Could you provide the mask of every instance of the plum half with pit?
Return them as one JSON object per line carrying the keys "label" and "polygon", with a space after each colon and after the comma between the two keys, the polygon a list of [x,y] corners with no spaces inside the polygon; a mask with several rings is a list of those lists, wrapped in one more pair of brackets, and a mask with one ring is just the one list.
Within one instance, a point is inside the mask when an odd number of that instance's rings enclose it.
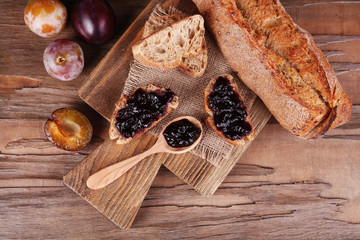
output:
{"label": "plum half with pit", "polygon": [[80,112],[74,109],[66,108],[61,108],[53,112],[45,124],[44,130],[47,137],[50,141],[58,147],[65,150],[74,151],[80,150],[86,147],[89,143],[92,137],[93,129],[91,124],[87,117]]}
{"label": "plum half with pit", "polygon": [[24,20],[27,26],[30,30],[36,34],[41,37],[51,37],[57,35],[63,29],[66,24],[67,15],[67,11],[64,5],[60,1],[56,0],[30,0],[27,5],[25,9],[24,16]]}
{"label": "plum half with pit", "polygon": [[84,59],[83,52],[81,48],[77,43],[70,40],[62,39],[51,42],[45,50],[43,55],[43,59],[44,65],[48,74],[54,78],[64,81],[69,81],[74,79],[80,75],[84,67]]}

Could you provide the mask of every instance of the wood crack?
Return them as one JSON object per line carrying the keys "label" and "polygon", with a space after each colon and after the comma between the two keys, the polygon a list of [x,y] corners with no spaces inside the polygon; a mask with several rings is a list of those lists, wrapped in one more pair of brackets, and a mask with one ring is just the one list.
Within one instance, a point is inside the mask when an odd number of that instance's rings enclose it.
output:
{"label": "wood crack", "polygon": [[325,139],[337,139],[352,140],[360,140],[360,135],[326,135],[322,137]]}
{"label": "wood crack", "polygon": [[204,224],[192,226],[193,227],[205,227],[212,226],[217,225],[215,226],[223,225],[227,225],[236,223],[247,222],[255,221],[264,220],[275,218],[278,218],[291,217],[290,215],[294,214],[296,211],[297,210],[292,210],[288,211],[270,214],[248,214],[242,215],[239,217],[233,218],[235,219],[239,219],[241,220],[228,222],[222,223],[218,223],[218,221],[230,219],[228,218],[220,219],[216,219],[217,223],[211,224]]}
{"label": "wood crack", "polygon": [[[211,234],[211,237],[214,238],[225,236],[226,236],[230,235],[226,233],[224,234]],[[208,239],[209,237],[210,236],[207,236],[203,237],[194,237],[191,239]],[[187,238],[178,238],[181,239],[189,239]]]}
{"label": "wood crack", "polygon": [[330,185],[329,183],[314,181],[301,181],[295,182],[297,181],[291,182],[279,182],[275,183],[266,181],[262,182],[263,181],[246,181],[242,182],[241,181],[237,182],[223,182],[226,183],[240,184],[243,183],[251,183],[255,185],[248,186],[244,186],[228,187],[221,187],[220,185],[219,189],[223,189],[242,188],[255,188],[265,186],[276,186],[289,185],[306,184],[310,185],[317,184],[326,185],[330,187]]}
{"label": "wood crack", "polygon": [[354,222],[348,221],[343,220],[334,218],[324,218],[325,220],[330,221],[336,222],[340,222],[353,225],[360,225],[358,222]]}
{"label": "wood crack", "polygon": [[213,208],[228,209],[237,206],[251,205],[256,204],[256,202],[253,202],[249,203],[244,203],[232,204],[227,206],[221,205],[215,205],[205,204],[197,205],[193,204],[189,205],[168,204],[157,204],[141,206],[141,208],[151,208],[164,207],[168,207],[187,208],[209,208],[207,207]]}

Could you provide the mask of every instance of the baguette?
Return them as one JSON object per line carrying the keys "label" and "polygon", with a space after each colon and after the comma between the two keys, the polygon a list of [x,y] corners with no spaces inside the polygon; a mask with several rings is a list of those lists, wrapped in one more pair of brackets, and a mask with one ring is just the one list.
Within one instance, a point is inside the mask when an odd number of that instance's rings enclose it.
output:
{"label": "baguette", "polygon": [[204,17],[207,25],[215,38],[223,54],[232,68],[249,88],[259,96],[273,115],[283,127],[300,138],[309,139],[320,137],[325,134],[328,130],[345,123],[350,120],[352,113],[352,103],[343,90],[326,58],[316,45],[311,35],[294,23],[278,0],[228,0],[193,0]]}
{"label": "baguette", "polygon": [[[207,56],[207,50],[205,38],[203,39],[202,50],[198,56],[194,56],[183,58],[180,64],[177,68],[182,72],[190,77],[194,78],[197,77],[201,77],[204,73],[206,69],[208,57]],[[152,34],[160,30],[173,24],[181,19],[181,16],[176,14],[170,14],[172,15],[167,15],[154,17],[150,18],[146,23],[144,29],[143,37],[147,37]]]}
{"label": "baguette", "polygon": [[156,32],[133,46],[132,51],[135,59],[139,61],[141,64],[166,70],[178,67],[181,63],[183,58],[194,56],[197,56],[201,53],[205,31],[203,17],[200,15],[193,15],[175,23]]}
{"label": "baguette", "polygon": [[116,144],[125,144],[131,141],[144,133],[154,126],[172,111],[176,109],[178,105],[178,98],[175,94],[171,101],[167,103],[166,108],[165,106],[164,114],[159,117],[156,121],[153,121],[149,127],[145,128],[141,131],[137,132],[133,137],[124,137],[120,132],[116,126],[116,117],[119,111],[120,110],[125,108],[127,102],[133,95],[138,89],[141,89],[148,93],[153,92],[159,93],[163,93],[167,92],[167,89],[163,88],[150,84],[144,87],[136,88],[133,94],[129,97],[125,95],[122,96],[119,101],[115,104],[115,108],[112,115],[110,123],[109,134],[110,139],[113,140],[117,139]]}
{"label": "baguette", "polygon": [[[248,113],[247,108],[244,104],[244,100],[241,95],[239,91],[238,87],[234,80],[233,76],[228,74],[224,74],[216,77],[211,80],[208,84],[204,91],[204,108],[206,112],[211,116],[205,119],[205,123],[214,131],[220,136],[229,142],[236,145],[243,145],[248,142],[254,139],[254,132],[252,124]],[[232,139],[226,136],[220,129],[216,127],[214,120],[214,112],[210,105],[210,100],[209,96],[214,92],[214,86],[219,78],[223,78],[229,81],[229,85],[232,90],[237,96],[240,101],[241,105],[238,109],[245,111],[246,115],[245,119],[238,121],[232,121],[235,119],[230,119],[230,125],[228,129],[238,128],[242,128],[244,130],[243,126],[250,127],[250,131],[247,133],[241,133],[241,138]],[[222,93],[222,99],[226,99],[230,97]],[[238,124],[241,123],[242,125]]]}

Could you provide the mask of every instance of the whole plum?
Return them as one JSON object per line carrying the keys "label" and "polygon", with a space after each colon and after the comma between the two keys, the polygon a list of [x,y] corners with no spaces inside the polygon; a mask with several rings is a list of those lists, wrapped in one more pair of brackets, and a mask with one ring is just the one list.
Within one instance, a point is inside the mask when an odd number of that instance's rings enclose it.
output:
{"label": "whole plum", "polygon": [[84,65],[84,59],[83,52],[81,48],[77,43],[70,40],[62,39],[58,39],[49,44],[45,50],[43,56],[43,60],[45,68],[49,75],[57,79],[64,81],[69,81],[74,79],[80,75],[83,69]]}
{"label": "whole plum", "polygon": [[66,23],[67,11],[64,5],[60,1],[56,0],[30,0],[27,5],[25,9],[24,15],[24,19],[27,26],[30,30],[36,34],[41,37],[51,37],[57,35],[64,27]]}
{"label": "whole plum", "polygon": [[115,32],[115,17],[112,9],[106,1],[102,0],[79,0],[75,5],[72,11],[72,25],[75,30],[82,39],[86,42],[92,44],[102,44],[110,40],[113,36]]}

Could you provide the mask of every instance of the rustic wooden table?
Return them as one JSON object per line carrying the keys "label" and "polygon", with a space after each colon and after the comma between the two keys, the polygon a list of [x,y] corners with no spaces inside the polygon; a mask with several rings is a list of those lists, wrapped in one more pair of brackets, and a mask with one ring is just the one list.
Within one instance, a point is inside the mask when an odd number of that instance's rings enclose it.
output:
{"label": "rustic wooden table", "polygon": [[[360,73],[360,1],[310,0],[287,0],[281,1],[298,24],[313,33],[316,41],[331,62],[342,85],[354,104],[352,120],[347,124],[329,132],[323,139],[307,142],[296,138],[287,132],[272,118],[214,195],[207,198],[200,195],[164,168],[160,170],[130,230],[121,230],[73,192],[62,184],[62,177],[91,152],[107,137],[108,123],[94,111],[79,99],[77,91],[82,82],[147,4],[149,0],[109,1],[117,15],[118,29],[116,37],[106,45],[92,47],[80,41],[69,24],[57,38],[66,38],[76,40],[84,49],[86,66],[81,76],[74,81],[62,82],[50,78],[43,67],[42,54],[46,46],[55,38],[41,39],[28,30],[23,21],[23,12],[27,1],[13,0],[0,0],[0,7],[0,238],[58,238],[62,239],[77,238],[89,239],[112,238],[156,239],[163,238],[193,238],[300,239],[356,239],[360,238]],[[85,150],[75,153],[59,150],[47,140],[43,132],[43,125],[53,110],[62,107],[72,107],[80,110],[90,118],[95,129],[95,135],[92,142]],[[68,0],[64,2],[70,9],[72,2]]]}

